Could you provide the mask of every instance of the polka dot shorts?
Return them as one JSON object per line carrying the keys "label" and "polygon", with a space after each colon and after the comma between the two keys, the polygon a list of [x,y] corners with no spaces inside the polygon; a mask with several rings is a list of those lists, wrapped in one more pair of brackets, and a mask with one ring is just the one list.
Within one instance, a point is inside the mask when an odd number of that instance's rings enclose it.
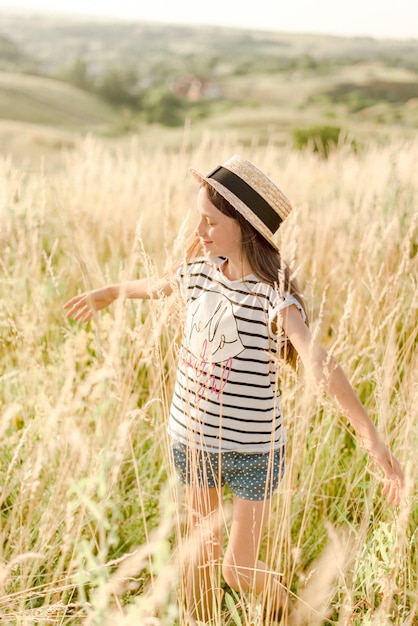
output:
{"label": "polka dot shorts", "polygon": [[179,442],[172,442],[172,455],[177,474],[183,484],[209,488],[218,488],[227,485],[235,496],[248,500],[263,500],[271,497],[284,473],[284,448],[272,452],[251,454],[232,451],[230,452],[217,453],[193,449]]}

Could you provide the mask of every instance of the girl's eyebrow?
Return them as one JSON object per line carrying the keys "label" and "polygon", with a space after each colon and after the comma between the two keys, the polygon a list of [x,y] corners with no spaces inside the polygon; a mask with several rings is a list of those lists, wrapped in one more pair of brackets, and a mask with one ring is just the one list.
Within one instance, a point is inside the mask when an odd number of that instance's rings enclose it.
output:
{"label": "girl's eyebrow", "polygon": [[208,219],[213,220],[215,219],[213,215],[208,214],[204,212],[200,212],[201,217],[204,217]]}

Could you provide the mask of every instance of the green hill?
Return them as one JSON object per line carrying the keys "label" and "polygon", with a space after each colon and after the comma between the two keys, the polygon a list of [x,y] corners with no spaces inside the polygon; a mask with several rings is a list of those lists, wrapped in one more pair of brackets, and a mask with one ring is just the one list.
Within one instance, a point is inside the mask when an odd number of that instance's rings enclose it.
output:
{"label": "green hill", "polygon": [[195,69],[208,65],[221,71],[232,67],[240,71],[265,68],[275,71],[301,57],[305,63],[313,59],[328,60],[339,64],[348,62],[385,60],[392,65],[418,70],[418,39],[403,41],[365,37],[346,37],[318,34],[272,32],[226,27],[190,25],[179,25],[149,22],[52,15],[26,11],[16,12],[0,10],[0,34],[16,44],[23,55],[37,61],[39,69],[42,73],[54,72],[80,58],[95,65],[96,71],[110,64],[117,65],[121,62],[137,66],[143,75],[157,68],[162,62],[172,69],[194,65]]}
{"label": "green hill", "polygon": [[111,123],[114,115],[110,108],[97,98],[77,88],[66,83],[48,78],[14,73],[2,72],[0,76],[0,119],[17,121],[54,126],[70,129],[78,129],[99,127]]}
{"label": "green hill", "polygon": [[195,141],[208,129],[222,136],[230,132],[245,143],[290,143],[296,134],[310,137],[322,128],[348,136],[357,144],[366,143],[372,138],[385,139],[390,136],[411,137],[418,127],[418,39],[408,41],[378,40],[371,38],[265,32],[237,29],[63,17],[39,14],[4,12],[0,11],[0,154],[26,155],[33,150],[36,154],[49,147],[71,144],[71,136],[82,136],[89,132],[119,140],[121,134],[140,133],[143,144],[179,144],[186,127],[188,141]]}

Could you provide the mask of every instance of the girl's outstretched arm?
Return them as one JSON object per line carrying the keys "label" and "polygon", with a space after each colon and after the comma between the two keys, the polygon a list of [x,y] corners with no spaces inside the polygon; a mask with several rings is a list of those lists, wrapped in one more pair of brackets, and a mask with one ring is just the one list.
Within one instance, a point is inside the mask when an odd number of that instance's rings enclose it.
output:
{"label": "girl's outstretched arm", "polygon": [[382,493],[386,496],[389,503],[399,504],[404,486],[404,475],[397,460],[388,449],[368,414],[352,388],[342,369],[333,357],[320,345],[315,342],[309,329],[305,324],[296,306],[292,305],[282,311],[282,326],[287,336],[297,351],[307,371],[312,374],[317,384],[327,392],[346,416],[360,438],[363,445],[369,454],[378,464],[385,475],[385,483]]}
{"label": "girl's outstretched arm", "polygon": [[94,315],[98,311],[110,305],[119,298],[146,299],[157,298],[170,295],[172,292],[172,284],[166,277],[158,280],[146,279],[142,279],[113,284],[88,292],[77,295],[64,304],[64,307],[67,311],[67,317],[72,318],[77,321],[88,322]]}

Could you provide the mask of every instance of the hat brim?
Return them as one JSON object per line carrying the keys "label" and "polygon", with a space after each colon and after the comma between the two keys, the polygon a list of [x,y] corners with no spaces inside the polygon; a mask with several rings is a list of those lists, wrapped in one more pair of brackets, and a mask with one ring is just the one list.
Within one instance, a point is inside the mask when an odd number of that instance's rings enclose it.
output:
{"label": "hat brim", "polygon": [[220,182],[216,180],[203,175],[194,168],[190,168],[190,172],[200,185],[207,183],[212,187],[234,207],[268,242],[278,253],[279,249],[274,241],[271,231],[266,226],[248,206],[239,198]]}

